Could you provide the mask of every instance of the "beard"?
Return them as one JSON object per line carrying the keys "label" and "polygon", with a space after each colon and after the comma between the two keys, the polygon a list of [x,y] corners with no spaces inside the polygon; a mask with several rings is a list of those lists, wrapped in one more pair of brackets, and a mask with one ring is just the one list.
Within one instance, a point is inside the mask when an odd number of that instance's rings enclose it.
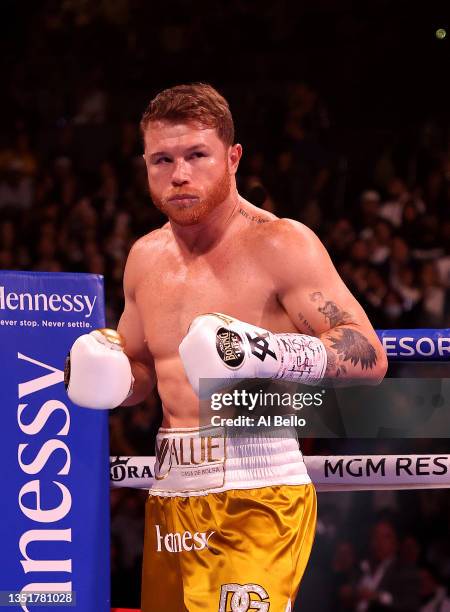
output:
{"label": "beard", "polygon": [[[168,197],[158,197],[152,190],[150,185],[149,189],[152,200],[155,206],[172,221],[181,226],[189,226],[197,224],[206,218],[208,214],[224,201],[229,195],[231,188],[231,181],[230,176],[226,170],[221,177],[214,183],[206,194],[202,197],[194,189],[187,187],[182,188],[177,191],[172,191]],[[200,198],[188,206],[179,204],[175,201],[169,201],[169,198],[184,193]]]}

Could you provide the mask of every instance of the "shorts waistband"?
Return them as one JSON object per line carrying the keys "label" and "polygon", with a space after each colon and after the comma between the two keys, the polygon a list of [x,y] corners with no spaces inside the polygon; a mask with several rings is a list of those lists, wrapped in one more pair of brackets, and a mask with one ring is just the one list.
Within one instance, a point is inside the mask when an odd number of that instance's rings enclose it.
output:
{"label": "shorts waistband", "polygon": [[156,447],[155,481],[149,494],[161,496],[186,496],[220,492],[232,489],[246,489],[277,485],[299,485],[311,483],[299,446],[294,428],[277,428],[273,433],[269,430],[247,432],[243,431],[232,435],[224,427],[201,427],[203,428],[160,429],[157,436]]}

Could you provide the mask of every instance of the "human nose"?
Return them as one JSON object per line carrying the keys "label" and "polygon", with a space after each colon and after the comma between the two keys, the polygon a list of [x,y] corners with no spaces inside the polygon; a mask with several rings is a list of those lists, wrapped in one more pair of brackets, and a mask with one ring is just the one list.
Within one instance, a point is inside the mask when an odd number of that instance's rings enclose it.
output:
{"label": "human nose", "polygon": [[174,167],[172,175],[172,184],[175,186],[179,186],[185,184],[189,182],[189,170],[188,165],[183,158],[175,161]]}

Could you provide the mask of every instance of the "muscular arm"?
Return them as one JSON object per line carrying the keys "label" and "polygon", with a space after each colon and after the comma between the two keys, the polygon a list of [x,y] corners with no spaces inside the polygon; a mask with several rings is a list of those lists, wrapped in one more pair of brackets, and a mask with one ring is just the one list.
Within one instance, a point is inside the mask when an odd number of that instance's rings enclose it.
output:
{"label": "muscular arm", "polygon": [[275,276],[278,298],[294,325],[303,333],[319,337],[325,345],[328,361],[325,377],[335,383],[347,385],[352,383],[378,384],[384,377],[387,367],[387,359],[376,334],[363,309],[345,285],[334,267],[326,250],[315,234],[301,224],[287,220],[278,220],[272,224],[274,228],[271,238],[272,244],[272,256],[271,260],[272,272]]}
{"label": "muscular arm", "polygon": [[147,346],[141,317],[135,301],[135,292],[139,268],[139,249],[135,246],[131,251],[124,271],[124,286],[125,306],[118,325],[118,331],[124,339],[124,351],[130,360],[133,374],[135,380],[132,395],[122,404],[125,406],[134,405],[144,400],[153,388],[156,382],[156,377],[153,358]]}

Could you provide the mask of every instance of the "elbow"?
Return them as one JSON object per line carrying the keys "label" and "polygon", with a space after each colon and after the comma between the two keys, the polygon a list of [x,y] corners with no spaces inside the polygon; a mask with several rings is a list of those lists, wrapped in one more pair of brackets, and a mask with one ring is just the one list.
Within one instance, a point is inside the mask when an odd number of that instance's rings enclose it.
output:
{"label": "elbow", "polygon": [[382,382],[386,375],[388,368],[388,360],[386,354],[384,350],[380,350],[380,351],[377,357],[377,361],[375,366],[372,371],[372,375],[370,380],[370,384],[374,386],[378,385]]}

